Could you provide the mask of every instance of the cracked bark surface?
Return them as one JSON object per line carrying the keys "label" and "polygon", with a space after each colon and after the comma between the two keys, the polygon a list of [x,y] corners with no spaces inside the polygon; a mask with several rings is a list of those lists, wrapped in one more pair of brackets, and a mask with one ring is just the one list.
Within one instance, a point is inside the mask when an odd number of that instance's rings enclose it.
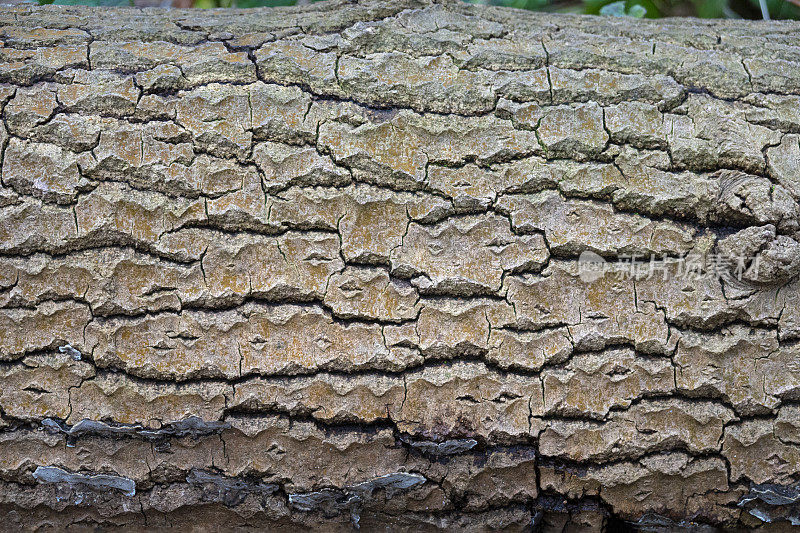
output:
{"label": "cracked bark surface", "polygon": [[[800,280],[800,27],[797,23],[664,20],[658,22],[546,15],[459,3],[400,2],[331,2],[293,9],[202,11],[16,6],[0,11],[0,88],[2,167],[0,215],[0,529],[86,527],[341,529],[362,528],[572,531],[777,528],[800,522]],[[625,255],[685,257],[729,252],[761,263],[757,273],[715,276],[581,277],[579,257],[588,250],[606,259],[613,271]]]}

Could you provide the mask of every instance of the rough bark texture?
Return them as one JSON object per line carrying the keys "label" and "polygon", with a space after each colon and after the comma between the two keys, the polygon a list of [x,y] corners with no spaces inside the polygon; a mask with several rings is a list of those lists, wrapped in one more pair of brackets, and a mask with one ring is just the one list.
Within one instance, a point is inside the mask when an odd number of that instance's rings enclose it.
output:
{"label": "rough bark texture", "polygon": [[[2,184],[0,198],[0,528],[94,526],[229,528],[239,526],[350,528],[578,529],[743,527],[798,521],[800,449],[800,234],[800,27],[795,23],[644,21],[545,15],[464,5],[404,2],[327,3],[299,9],[203,12],[17,7],[0,12]],[[740,281],[727,262],[716,276],[624,276],[615,260],[631,254],[679,257],[737,253],[751,268]],[[612,273],[584,276],[578,258],[587,250],[605,258]]]}

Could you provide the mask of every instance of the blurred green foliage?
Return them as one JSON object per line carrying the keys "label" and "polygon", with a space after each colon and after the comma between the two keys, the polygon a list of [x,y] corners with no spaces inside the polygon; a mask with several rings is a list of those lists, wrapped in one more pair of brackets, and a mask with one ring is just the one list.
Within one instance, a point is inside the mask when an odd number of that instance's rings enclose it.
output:
{"label": "blurred green foliage", "polygon": [[[539,11],[592,14],[599,15],[657,18],[672,16],[694,16],[704,18],[736,18],[759,19],[763,18],[761,1],[771,19],[800,19],[800,0],[465,0],[474,3],[497,5]],[[243,8],[256,7],[271,7],[296,5],[299,0],[193,0],[193,7],[204,8],[235,7]],[[43,4],[106,6],[134,5],[136,0],[37,0]],[[319,0],[305,0],[306,4]]]}
{"label": "blurred green foliage", "polygon": [[45,5],[49,4],[58,5],[81,5],[99,7],[133,6],[134,4],[132,0],[39,0],[39,5]]}
{"label": "blurred green foliage", "polygon": [[297,4],[296,0],[194,0],[194,7],[203,8],[232,7],[244,8],[257,7],[270,7],[289,6]]}
{"label": "blurred green foliage", "polygon": [[605,16],[613,16],[620,17],[627,16],[635,18],[642,18],[647,14],[647,9],[640,4],[635,4],[627,7],[625,0],[619,0],[603,6],[598,13]]}
{"label": "blurred green foliage", "polygon": [[[487,4],[542,11],[640,17],[651,18],[659,18],[673,16],[694,16],[702,18],[735,18],[762,19],[762,13],[759,0],[622,0],[622,6],[619,0],[467,0],[473,3]],[[800,0],[764,0],[770,19],[800,19]],[[618,6],[601,11],[608,6],[613,4]]]}

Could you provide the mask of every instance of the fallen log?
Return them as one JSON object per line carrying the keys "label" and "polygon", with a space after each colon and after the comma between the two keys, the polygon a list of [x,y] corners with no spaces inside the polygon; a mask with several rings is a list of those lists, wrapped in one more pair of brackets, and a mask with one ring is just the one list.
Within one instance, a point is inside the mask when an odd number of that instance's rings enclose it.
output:
{"label": "fallen log", "polygon": [[668,530],[698,527],[744,528],[800,522],[800,343],[800,206],[800,24],[793,22],[658,20],[553,15],[457,3],[329,1],[297,8],[210,11],[17,6],[0,11],[0,90],[2,165],[0,193],[0,507],[4,529],[83,526],[143,528],[400,529]]}

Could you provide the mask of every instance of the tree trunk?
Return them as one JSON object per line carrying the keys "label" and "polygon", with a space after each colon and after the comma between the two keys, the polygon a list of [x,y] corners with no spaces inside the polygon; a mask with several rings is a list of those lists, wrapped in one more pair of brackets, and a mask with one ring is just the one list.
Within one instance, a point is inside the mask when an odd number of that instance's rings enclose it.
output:
{"label": "tree trunk", "polygon": [[613,530],[632,524],[648,529],[692,526],[753,527],[767,521],[800,521],[800,304],[800,26],[796,23],[633,19],[550,15],[462,3],[394,2],[331,2],[288,9],[201,11],[16,6],[0,12],[2,184],[0,194],[0,529],[79,526],[324,529],[347,528]]}

